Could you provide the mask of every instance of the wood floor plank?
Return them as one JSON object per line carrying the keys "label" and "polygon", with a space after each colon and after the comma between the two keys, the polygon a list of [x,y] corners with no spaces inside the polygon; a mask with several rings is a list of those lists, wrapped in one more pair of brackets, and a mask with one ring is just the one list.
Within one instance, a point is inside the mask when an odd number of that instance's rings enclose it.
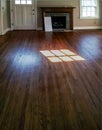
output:
{"label": "wood floor plank", "polygon": [[[101,130],[102,128],[102,69],[102,30],[85,30],[79,31],[75,31],[65,32],[54,32],[32,31],[15,31],[7,33],[5,36],[0,36],[0,130],[92,130]],[[84,59],[84,60],[77,59],[80,57]],[[66,49],[69,53],[64,53]],[[65,61],[66,56],[68,61]],[[55,57],[58,61],[54,59]],[[53,62],[50,60],[54,60]]]}

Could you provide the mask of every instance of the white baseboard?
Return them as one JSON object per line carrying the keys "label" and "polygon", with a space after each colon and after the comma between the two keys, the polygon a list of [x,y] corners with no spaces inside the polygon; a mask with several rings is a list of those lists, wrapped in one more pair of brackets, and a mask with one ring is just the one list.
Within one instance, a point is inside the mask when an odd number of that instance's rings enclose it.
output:
{"label": "white baseboard", "polygon": [[[74,27],[74,30],[80,30],[87,29],[85,30],[90,29],[102,29],[102,26],[86,26],[84,27]],[[38,27],[37,30],[43,30],[43,28],[42,27]]]}
{"label": "white baseboard", "polygon": [[89,29],[102,29],[102,26],[86,26],[84,27],[74,27],[74,30],[78,30]]}
{"label": "white baseboard", "polygon": [[[102,26],[86,26],[84,27],[74,27],[74,30],[80,30],[87,29],[85,30],[90,29],[102,29]],[[0,34],[1,35],[5,35],[8,31],[12,31],[12,29],[10,28],[5,29],[2,33],[3,34]],[[43,30],[43,28],[42,27],[38,27],[37,30]]]}
{"label": "white baseboard", "polygon": [[11,28],[8,28],[4,30],[1,35],[5,35],[8,31],[11,31]]}

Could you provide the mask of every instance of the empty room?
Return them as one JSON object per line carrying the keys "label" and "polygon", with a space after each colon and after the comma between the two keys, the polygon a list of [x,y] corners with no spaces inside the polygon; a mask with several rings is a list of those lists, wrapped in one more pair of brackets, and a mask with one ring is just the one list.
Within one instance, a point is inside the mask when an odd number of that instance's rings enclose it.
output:
{"label": "empty room", "polygon": [[102,0],[33,0],[0,0],[0,130],[102,130]]}

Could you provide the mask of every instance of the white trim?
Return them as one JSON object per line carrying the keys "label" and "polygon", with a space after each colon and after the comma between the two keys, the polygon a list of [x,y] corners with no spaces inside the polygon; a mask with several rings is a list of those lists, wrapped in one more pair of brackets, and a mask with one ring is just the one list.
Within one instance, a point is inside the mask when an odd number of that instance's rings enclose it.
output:
{"label": "white trim", "polygon": [[[74,27],[74,30],[80,30],[87,29],[85,30],[90,29],[102,29],[102,26],[89,26],[77,27],[78,26]],[[42,31],[44,29],[42,27],[38,27],[37,29],[38,31]],[[70,31],[70,30],[69,29],[69,31]]]}
{"label": "white trim", "polygon": [[4,8],[3,5],[3,1],[1,0],[1,36],[3,33],[3,12]]}
{"label": "white trim", "polygon": [[[1,20],[1,13],[0,16],[0,36],[2,32],[2,26],[1,23],[2,25]],[[1,11],[1,6],[0,7],[0,13]],[[1,5],[1,1],[0,0],[0,5]]]}
{"label": "white trim", "polygon": [[86,16],[86,17],[80,15],[80,19],[90,19],[88,20],[93,19],[99,19],[100,18],[99,15],[98,13],[98,15],[94,17],[88,16],[90,17]]}
{"label": "white trim", "polygon": [[89,16],[82,16],[82,0],[80,0],[80,19],[98,19],[99,17],[99,0],[97,0],[96,11],[96,13],[94,17],[92,16],[87,17]]}
{"label": "white trim", "polygon": [[1,35],[5,35],[8,31],[11,31],[11,28],[8,28],[4,30]]}
{"label": "white trim", "polygon": [[81,27],[76,27],[78,26],[74,27],[74,30],[78,30],[87,29],[102,29],[102,26],[87,26],[83,27],[85,26]]}
{"label": "white trim", "polygon": [[14,23],[13,19],[14,21],[13,14],[13,2],[14,1],[10,0],[10,16],[11,26],[10,24],[12,32],[14,29],[13,25]]}
{"label": "white trim", "polygon": [[38,14],[37,13],[37,0],[35,0],[35,4],[34,2],[35,6],[35,30],[37,30],[37,25],[38,27],[37,22],[38,24],[37,18]]}
{"label": "white trim", "polygon": [[0,9],[1,13],[1,30],[0,35],[4,35],[5,34],[9,31],[11,31],[11,28],[8,28],[4,29],[4,22],[3,18],[4,6],[3,0],[1,0],[1,11]]}

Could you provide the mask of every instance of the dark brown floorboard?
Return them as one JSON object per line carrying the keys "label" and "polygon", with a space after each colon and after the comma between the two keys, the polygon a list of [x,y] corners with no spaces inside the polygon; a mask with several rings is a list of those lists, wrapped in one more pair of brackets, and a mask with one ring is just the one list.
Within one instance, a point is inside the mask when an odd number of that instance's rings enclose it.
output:
{"label": "dark brown floorboard", "polygon": [[[47,33],[40,31],[16,31],[10,32],[4,36],[0,36],[0,130],[101,130],[102,128],[102,64],[102,30],[86,30],[84,31],[62,32],[51,32]],[[83,57],[85,60],[75,60],[66,62],[61,60],[56,54],[55,57],[60,59],[61,62],[51,62],[47,57],[43,55],[40,51],[49,50],[60,50],[62,49],[66,49],[71,51],[77,55]],[[49,57],[52,58],[52,56]]]}

